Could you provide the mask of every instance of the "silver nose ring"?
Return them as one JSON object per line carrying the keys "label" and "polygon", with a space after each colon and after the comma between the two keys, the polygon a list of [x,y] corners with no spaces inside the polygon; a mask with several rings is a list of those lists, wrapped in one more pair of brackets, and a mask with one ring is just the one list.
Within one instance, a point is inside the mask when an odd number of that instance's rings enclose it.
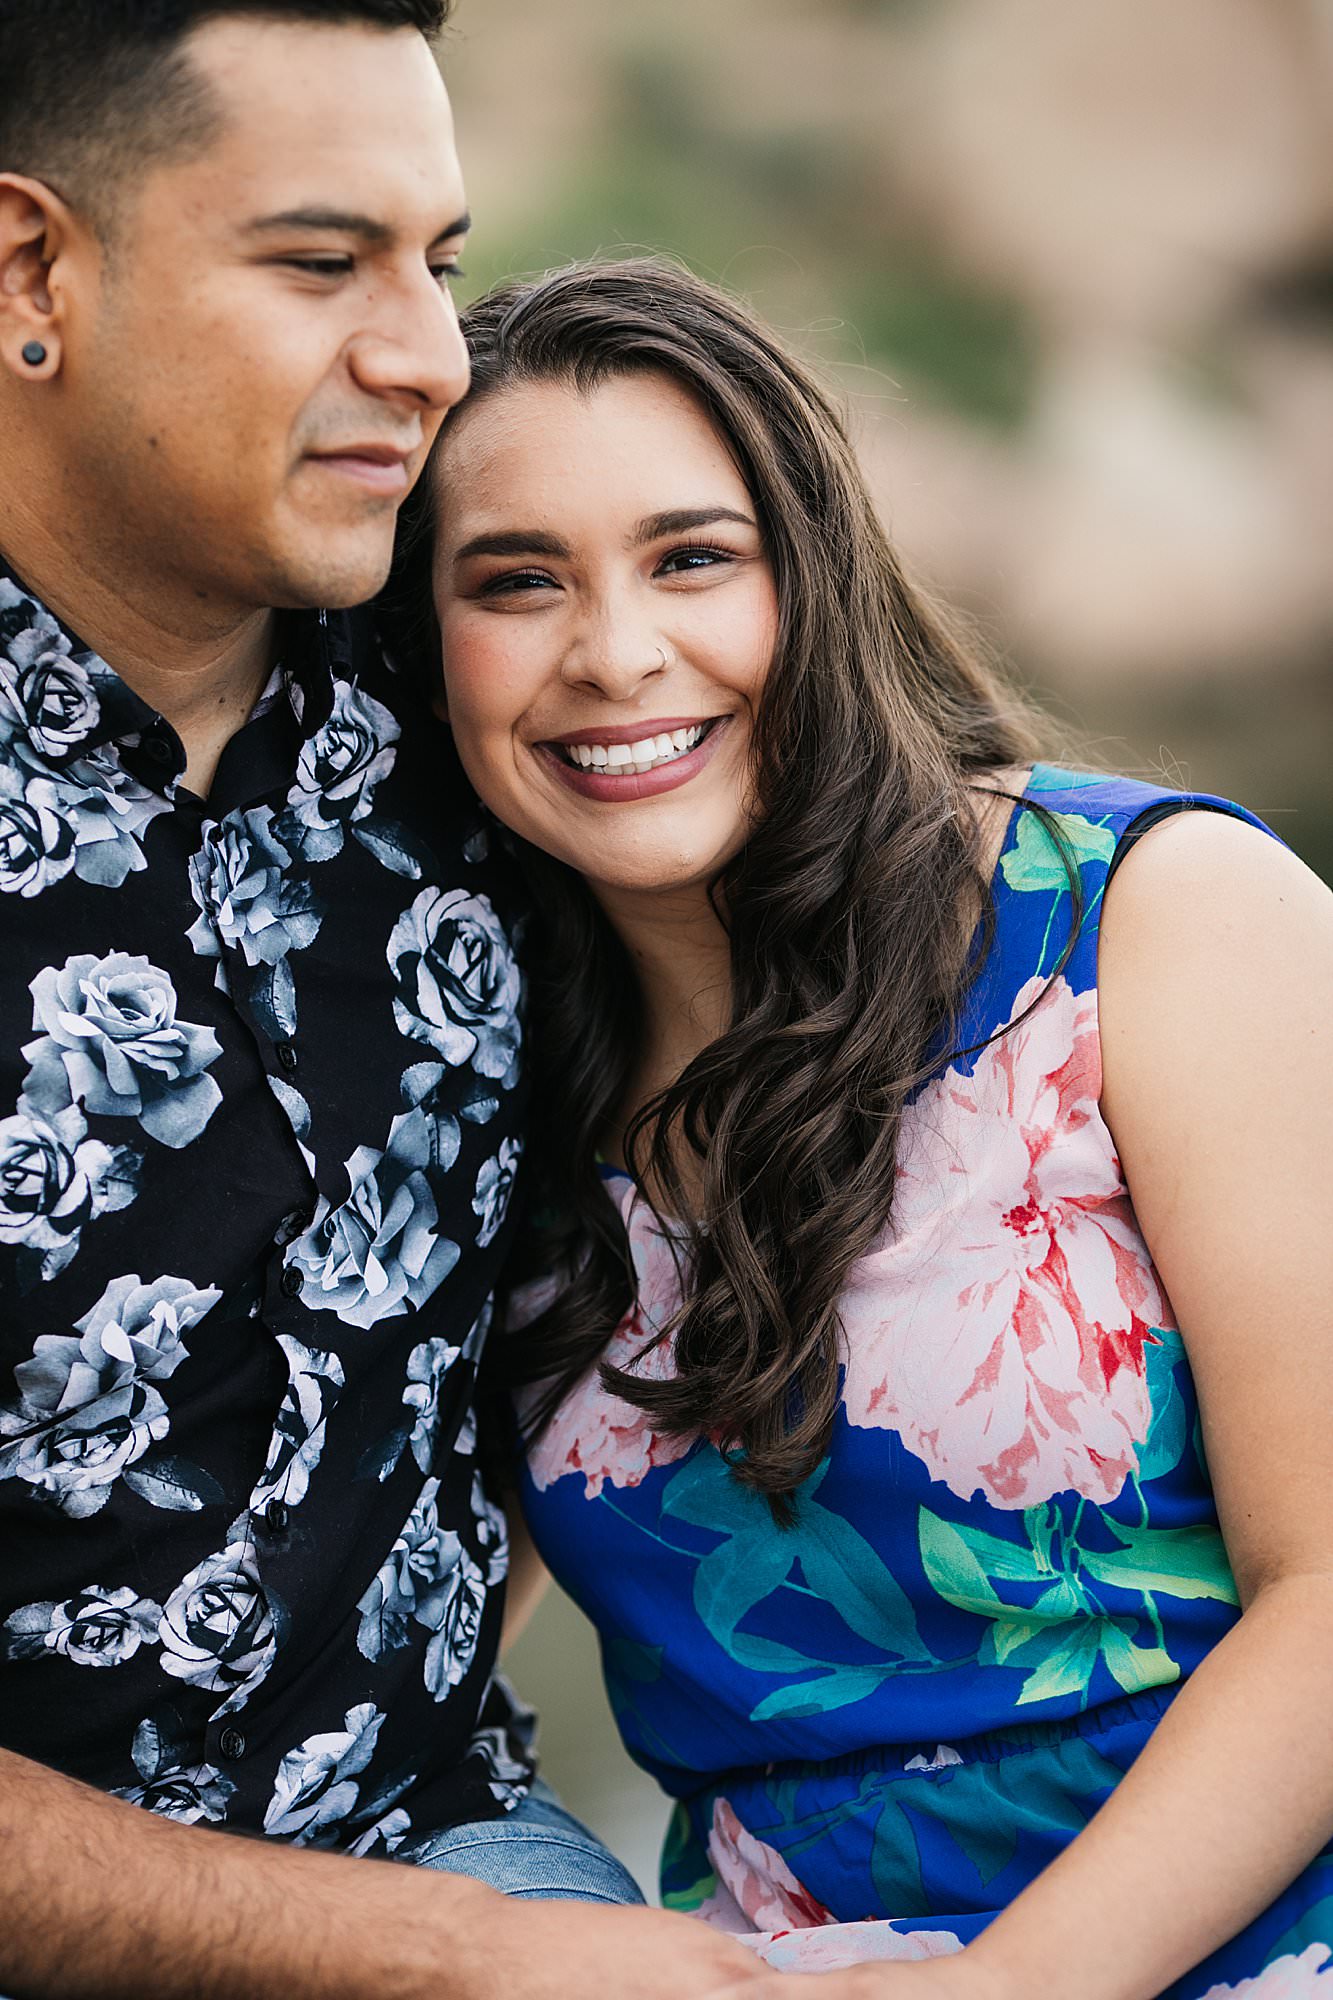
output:
{"label": "silver nose ring", "polygon": [[664,670],[669,664],[667,651],[665,646],[659,644],[658,651],[660,658],[660,665]]}

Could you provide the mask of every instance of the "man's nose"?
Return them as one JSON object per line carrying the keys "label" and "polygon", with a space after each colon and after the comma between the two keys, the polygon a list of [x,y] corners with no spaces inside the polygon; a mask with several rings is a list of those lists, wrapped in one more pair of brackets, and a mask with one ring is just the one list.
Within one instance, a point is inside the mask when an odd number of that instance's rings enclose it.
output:
{"label": "man's nose", "polygon": [[424,410],[445,413],[466,395],[470,379],[470,362],[454,301],[427,272],[420,283],[396,295],[385,307],[373,328],[367,328],[352,344],[349,357],[353,373],[361,388],[380,396],[396,397]]}

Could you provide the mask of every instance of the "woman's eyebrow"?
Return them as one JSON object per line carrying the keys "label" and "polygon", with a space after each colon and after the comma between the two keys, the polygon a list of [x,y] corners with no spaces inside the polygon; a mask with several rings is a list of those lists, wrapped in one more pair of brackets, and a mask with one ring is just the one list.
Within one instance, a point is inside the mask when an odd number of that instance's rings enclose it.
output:
{"label": "woman's eyebrow", "polygon": [[[534,555],[557,559],[568,559],[572,551],[562,539],[546,531],[533,528],[479,534],[460,546],[455,555],[455,561],[481,556],[508,557]],[[753,529],[758,526],[753,517],[717,504],[666,510],[645,518],[635,530],[633,540],[636,546],[645,545],[666,535],[681,533],[722,521],[733,522]]]}
{"label": "woman's eyebrow", "polygon": [[635,531],[634,544],[641,546],[667,535],[681,533],[723,521],[733,522],[753,529],[758,527],[756,521],[748,515],[723,506],[713,505],[667,510],[645,518]]}
{"label": "woman's eyebrow", "polygon": [[536,555],[557,559],[568,559],[570,552],[568,545],[552,534],[539,530],[515,530],[478,535],[462,545],[456,552],[455,561],[477,556],[513,556]]}

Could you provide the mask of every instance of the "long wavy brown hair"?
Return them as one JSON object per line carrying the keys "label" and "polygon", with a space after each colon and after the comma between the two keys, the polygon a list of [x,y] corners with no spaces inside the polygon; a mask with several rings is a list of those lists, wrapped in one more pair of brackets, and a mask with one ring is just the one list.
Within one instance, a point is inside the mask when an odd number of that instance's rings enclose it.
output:
{"label": "long wavy brown hair", "polygon": [[[811,372],[735,299],[666,261],[586,264],[498,288],[464,315],[474,382],[465,410],[517,383],[562,381],[588,392],[607,378],[657,370],[696,398],[731,451],[756,508],[780,603],[779,637],[753,730],[754,828],[711,890],[731,945],[732,1005],[727,1029],[630,1122],[626,1153],[642,1191],[672,1225],[686,1282],[668,1381],[602,1365],[604,1383],[670,1433],[711,1435],[729,1452],[735,1477],[767,1495],[780,1519],[827,1450],[839,1396],[840,1299],[849,1271],[891,1224],[899,1132],[907,1099],[950,1050],[963,994],[989,945],[993,921],[977,782],[1031,758],[1035,740],[1028,710],[907,581],[885,537],[839,417]],[[531,1261],[564,1274],[552,1304],[500,1346],[510,1381],[544,1385],[526,1404],[535,1436],[635,1304],[627,1234],[600,1175],[597,1148],[630,1092],[642,1023],[641,997],[627,953],[580,875],[520,841],[536,909],[529,951],[536,1112],[531,1152]],[[400,584],[419,606],[428,595],[430,480],[405,521]]]}

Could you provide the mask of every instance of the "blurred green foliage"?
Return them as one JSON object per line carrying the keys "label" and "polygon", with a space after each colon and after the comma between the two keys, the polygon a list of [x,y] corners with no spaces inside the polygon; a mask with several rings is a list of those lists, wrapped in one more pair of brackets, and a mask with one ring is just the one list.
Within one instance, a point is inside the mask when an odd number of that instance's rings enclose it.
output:
{"label": "blurred green foliage", "polygon": [[1006,430],[1021,427],[1031,412],[1038,357],[1037,331],[1017,301],[967,282],[934,259],[923,247],[903,244],[878,270],[862,275],[852,291],[849,315],[868,351],[892,358],[921,392],[971,418]]}
{"label": "blurred green foliage", "polygon": [[[695,64],[667,46],[633,43],[607,66],[611,108],[567,170],[541,192],[518,228],[478,243],[469,256],[469,272],[480,290],[504,274],[545,268],[578,257],[653,249],[674,253],[703,275],[726,280],[742,259],[748,279],[774,277],[781,293],[783,264],[799,266],[804,297],[816,292],[828,305],[820,323],[843,327],[852,352],[869,355],[918,395],[989,425],[1013,430],[1029,415],[1037,362],[1037,333],[1019,303],[952,268],[890,213],[880,184],[882,162],[816,123],[740,126],[701,88]],[[902,0],[851,0],[859,12],[900,11]]]}

